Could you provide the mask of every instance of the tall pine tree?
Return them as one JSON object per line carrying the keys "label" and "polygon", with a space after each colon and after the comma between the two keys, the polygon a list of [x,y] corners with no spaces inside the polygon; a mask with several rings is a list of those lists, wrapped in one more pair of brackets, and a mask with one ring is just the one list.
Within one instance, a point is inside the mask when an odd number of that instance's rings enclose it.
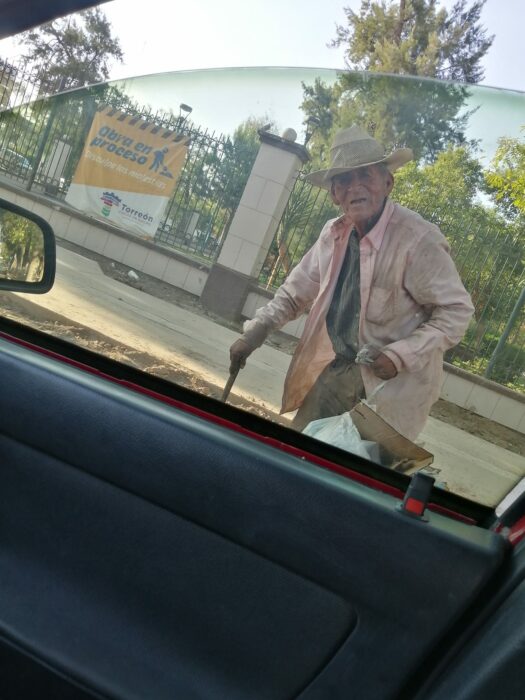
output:
{"label": "tall pine tree", "polygon": [[445,8],[439,8],[439,0],[402,0],[398,2],[362,0],[360,13],[345,7],[348,26],[338,25],[336,39],[330,43],[335,47],[344,46],[347,65],[350,69],[373,71],[444,79],[477,84],[484,77],[480,62],[492,44],[493,39],[479,23],[482,9],[486,0],[476,0],[471,7],[467,7],[467,0],[458,0],[449,14]]}
{"label": "tall pine tree", "polygon": [[[359,13],[345,7],[347,26],[337,26],[337,35],[331,46],[344,46],[346,62],[350,72],[343,73],[332,89],[318,83],[306,88],[303,109],[307,117],[314,116],[324,125],[313,140],[313,150],[321,151],[321,145],[332,137],[334,130],[356,122],[366,127],[389,148],[401,145],[412,147],[417,159],[432,160],[445,147],[465,144],[465,127],[469,116],[463,107],[469,91],[465,83],[474,83],[483,78],[481,60],[490,47],[493,37],[487,35],[479,21],[484,0],[476,0],[469,8],[466,0],[458,0],[450,12],[440,7],[438,0],[362,0]],[[394,79],[391,74],[407,76],[405,80]],[[461,81],[455,84],[446,81]]]}
{"label": "tall pine tree", "polygon": [[110,23],[100,8],[96,7],[66,17],[60,18],[21,35],[20,42],[25,48],[23,59],[30,65],[42,66],[44,69],[42,78],[44,91],[48,91],[46,83],[61,82],[61,88],[86,85],[106,80],[109,76],[109,66],[111,61],[122,61],[123,56],[119,41],[112,34]]}

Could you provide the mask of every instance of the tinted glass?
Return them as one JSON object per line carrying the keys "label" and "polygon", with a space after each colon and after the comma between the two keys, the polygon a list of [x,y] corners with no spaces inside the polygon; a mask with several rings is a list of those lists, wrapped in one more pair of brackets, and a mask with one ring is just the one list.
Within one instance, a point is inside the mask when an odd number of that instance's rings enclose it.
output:
{"label": "tinted glass", "polygon": [[[434,476],[440,487],[493,506],[525,475],[525,349],[523,196],[518,187],[523,171],[525,97],[521,93],[424,80],[307,69],[241,69],[159,74],[88,88],[26,104],[0,114],[0,191],[49,220],[58,236],[58,271],[54,289],[29,308],[12,295],[3,297],[4,313],[194,390],[220,399],[229,377],[229,350],[248,321],[285,285],[249,340],[256,348],[234,380],[227,401],[291,427],[294,411],[279,415],[286,374],[306,324],[306,339],[288,389],[288,408],[304,403],[303,395],[322,370],[334,363],[334,347],[341,361],[328,379],[328,395],[356,390],[347,409],[362,397],[356,412],[308,429],[318,438],[352,450],[386,466],[410,473],[420,468]],[[382,162],[388,167],[370,213],[361,213],[372,195],[362,180],[355,192],[348,185],[348,203],[335,204],[330,191],[331,173]],[[358,146],[355,134],[347,134],[338,151],[331,149],[339,131],[356,123],[385,150],[378,155],[371,141]],[[411,440],[405,442],[375,420],[373,409]],[[340,227],[324,226],[345,211],[348,215]],[[358,239],[352,255],[348,237],[355,224]],[[470,321],[468,294],[476,310]],[[356,323],[346,326],[344,314],[350,314]],[[383,209],[385,195],[396,207]],[[393,172],[393,189],[390,193],[388,168]],[[360,350],[364,365],[353,362]],[[349,418],[362,432],[358,439]],[[262,330],[275,327],[264,340]]]}

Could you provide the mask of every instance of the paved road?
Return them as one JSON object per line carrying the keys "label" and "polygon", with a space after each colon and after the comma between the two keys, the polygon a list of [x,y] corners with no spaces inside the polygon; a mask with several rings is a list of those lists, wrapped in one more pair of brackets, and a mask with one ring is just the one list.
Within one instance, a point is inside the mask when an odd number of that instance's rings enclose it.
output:
{"label": "paved road", "polygon": [[[205,318],[153,297],[105,276],[94,261],[59,247],[56,283],[52,291],[45,295],[32,297],[31,301],[82,325],[89,327],[119,342],[190,370],[205,380],[223,386],[228,376],[228,349],[236,336],[234,332]],[[431,418],[417,441],[435,455],[436,480],[445,482],[451,490],[487,504],[496,504],[525,473],[525,458],[477,438],[441,421]],[[241,372],[235,385],[234,392],[271,410],[278,411],[283,381],[290,358],[285,353],[264,345],[249,359],[246,369]]]}

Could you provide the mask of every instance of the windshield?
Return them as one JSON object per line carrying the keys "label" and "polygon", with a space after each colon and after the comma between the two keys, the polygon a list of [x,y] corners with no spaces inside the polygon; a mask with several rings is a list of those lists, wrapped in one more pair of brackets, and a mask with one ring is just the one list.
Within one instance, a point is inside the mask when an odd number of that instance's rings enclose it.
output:
{"label": "windshield", "polygon": [[55,230],[58,246],[57,277],[52,292],[30,301],[15,294],[1,294],[3,314],[133,366],[360,455],[386,467],[410,474],[420,469],[434,476],[439,487],[494,507],[525,474],[525,257],[523,179],[525,95],[516,92],[390,75],[310,69],[249,68],[160,74],[99,85],[42,99],[40,79],[19,69],[0,117],[0,194],[46,218]]}

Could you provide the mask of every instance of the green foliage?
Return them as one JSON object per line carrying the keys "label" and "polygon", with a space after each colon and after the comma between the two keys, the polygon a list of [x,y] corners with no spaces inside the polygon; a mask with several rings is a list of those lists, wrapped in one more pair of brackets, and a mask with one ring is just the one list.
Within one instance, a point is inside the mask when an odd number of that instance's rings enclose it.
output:
{"label": "green foliage", "polygon": [[325,85],[318,77],[311,87],[302,82],[303,94],[303,100],[301,108],[305,116],[305,122],[310,121],[309,129],[312,135],[308,145],[311,158],[310,169],[316,169],[321,168],[324,160],[326,145],[330,143],[330,138],[334,128],[334,121],[337,117],[338,109],[339,92],[337,88]]}
{"label": "green foliage", "polygon": [[359,14],[349,7],[345,8],[348,26],[338,25],[336,38],[330,45],[345,47],[348,67],[360,70],[385,72],[403,75],[414,75],[476,83],[484,77],[480,62],[491,45],[493,40],[478,23],[485,0],[478,0],[467,8],[467,0],[458,0],[449,14],[445,8],[439,8],[437,0],[402,0],[395,2],[384,0],[377,2],[362,0]]}
{"label": "green foliage", "polygon": [[189,129],[188,133],[191,139],[189,153],[176,190],[168,209],[174,216],[174,228],[178,237],[187,238],[192,227],[192,217],[198,216],[198,234],[209,248],[218,249],[220,242],[228,230],[240,200],[259,149],[260,142],[258,132],[268,121],[265,117],[257,118],[251,117],[237,127],[232,138],[218,139],[196,129]]}
{"label": "green foliage", "polygon": [[[491,380],[519,392],[525,392],[525,326],[518,330],[513,341],[506,344],[500,352],[494,365],[490,376]],[[473,343],[476,328],[474,324],[467,334],[463,348],[459,352],[453,351],[451,356],[444,358],[474,374],[484,375],[499,338],[499,331],[492,333],[486,333],[481,342]]]}
{"label": "green foliage", "polygon": [[511,387],[518,391],[525,392],[525,349],[523,346],[524,337],[522,334],[522,345],[512,344],[507,344],[498,356],[490,377],[491,380]]}
{"label": "green foliage", "polygon": [[405,206],[419,212],[432,213],[432,218],[441,221],[463,221],[467,213],[471,216],[479,188],[483,181],[482,168],[469,149],[465,146],[456,148],[449,147],[437,155],[436,160],[431,164],[417,165],[413,160],[395,173],[394,199]]}
{"label": "green foliage", "polygon": [[[462,110],[468,93],[465,85],[452,84],[428,79],[436,78],[475,83],[484,76],[480,64],[492,42],[479,22],[484,0],[478,0],[467,8],[467,0],[458,0],[450,12],[438,6],[437,0],[362,0],[359,13],[346,7],[347,26],[337,26],[337,36],[332,45],[345,47],[347,66],[354,70],[367,70],[368,74],[344,73],[332,88],[317,81],[313,86],[304,86],[303,110],[306,118],[315,118],[320,126],[312,141],[312,154],[316,160],[325,153],[335,131],[355,123],[364,126],[389,148],[399,145],[411,147],[417,159],[433,160],[440,151],[449,146],[465,145],[465,130],[469,115]],[[394,79],[391,74],[407,76],[406,80]]]}
{"label": "green foliage", "polygon": [[502,138],[492,162],[491,167],[485,176],[486,182],[497,203],[501,205],[510,217],[525,216],[525,140],[516,138]]}
{"label": "green foliage", "polygon": [[30,267],[34,261],[41,260],[43,255],[43,236],[41,231],[35,223],[15,213],[6,211],[0,211],[0,262],[2,273],[11,279],[27,279]]}
{"label": "green foliage", "polygon": [[225,142],[217,141],[209,148],[210,141],[208,136],[202,133],[194,136],[185,173],[181,182],[181,187],[184,191],[187,202],[192,198],[210,198],[221,202],[221,206],[227,210],[230,220],[237,207],[258,152],[260,143],[258,133],[259,129],[268,122],[265,117],[248,119],[237,127],[232,138],[228,138]]}
{"label": "green foliage", "polygon": [[223,205],[232,216],[236,210],[257,155],[260,145],[259,130],[268,123],[270,128],[275,125],[265,117],[256,118],[250,117],[238,126],[234,132],[232,139],[228,139],[224,146],[224,157],[221,162],[213,186],[214,193],[220,197]]}
{"label": "green foliage", "polygon": [[336,129],[355,123],[364,125],[389,150],[401,145],[412,148],[416,159],[433,160],[441,150],[449,146],[458,146],[466,143],[465,131],[469,113],[461,113],[468,92],[465,87],[428,79],[412,78],[401,79],[393,76],[348,73],[341,76],[339,83],[339,106],[336,121]]}
{"label": "green foliage", "polygon": [[449,146],[467,145],[465,131],[470,113],[462,109],[468,93],[464,86],[420,78],[401,78],[389,75],[354,73],[346,73],[341,75],[336,85],[329,87],[318,81],[312,86],[304,86],[304,97],[302,108],[307,120],[314,118],[320,125],[314,132],[309,148],[314,164],[319,167],[328,160],[327,154],[335,132],[354,123],[360,124],[372,134],[389,150],[402,145],[412,148],[416,159],[434,160],[438,153]]}
{"label": "green foliage", "polygon": [[53,82],[58,78],[62,79],[62,87],[84,85],[99,82],[109,77],[109,65],[111,60],[122,61],[123,56],[119,41],[112,35],[110,23],[100,8],[95,7],[67,17],[60,18],[21,35],[20,43],[27,49],[23,57],[29,64],[43,65],[45,75],[42,79],[44,90],[46,82]]}

